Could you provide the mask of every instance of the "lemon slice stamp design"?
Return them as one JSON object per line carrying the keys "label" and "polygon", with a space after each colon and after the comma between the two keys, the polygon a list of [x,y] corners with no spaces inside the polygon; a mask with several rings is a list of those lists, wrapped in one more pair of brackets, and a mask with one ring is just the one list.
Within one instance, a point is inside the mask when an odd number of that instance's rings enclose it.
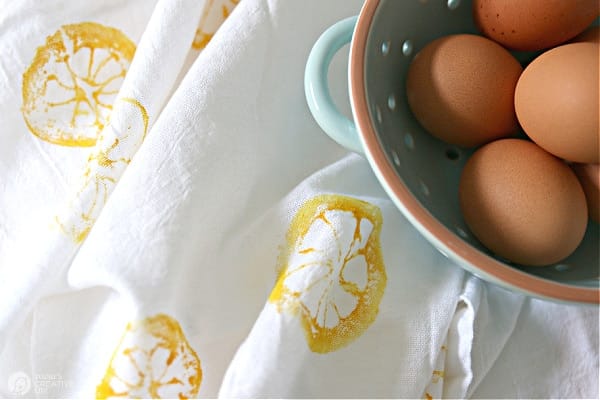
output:
{"label": "lemon slice stamp design", "polygon": [[375,320],[386,285],[387,278],[379,241],[382,224],[382,216],[378,207],[360,200],[340,195],[320,195],[306,202],[292,220],[287,236],[287,244],[279,259],[279,277],[268,301],[277,306],[277,310],[299,317],[310,349],[314,352],[325,353],[337,350],[349,344],[363,334]]}
{"label": "lemon slice stamp design", "polygon": [[206,46],[225,19],[229,16],[232,11],[239,2],[239,0],[207,0],[192,44],[192,48],[196,50],[201,50]]}
{"label": "lemon slice stamp design", "polygon": [[97,145],[89,156],[83,176],[83,181],[79,190],[71,201],[70,206],[63,214],[56,216],[56,221],[61,231],[69,237],[76,243],[82,243],[87,236],[121,175],[130,162],[136,150],[144,140],[148,129],[149,117],[145,107],[137,100],[133,98],[120,98],[115,101],[115,111],[107,126],[99,136]]}
{"label": "lemon slice stamp design", "polygon": [[40,138],[52,143],[67,146],[93,146],[96,142],[98,135],[107,122],[116,96],[135,52],[135,44],[119,30],[91,22],[65,25],[47,39],[45,45],[38,48],[31,64],[23,74],[22,89],[23,102],[22,111],[26,123],[31,132]]}
{"label": "lemon slice stamp design", "polygon": [[128,325],[124,334],[113,355],[105,375],[96,390],[96,398],[190,398],[196,396],[199,390],[202,378],[202,372],[199,358],[187,341],[178,322],[170,316],[163,314],[159,314]]}

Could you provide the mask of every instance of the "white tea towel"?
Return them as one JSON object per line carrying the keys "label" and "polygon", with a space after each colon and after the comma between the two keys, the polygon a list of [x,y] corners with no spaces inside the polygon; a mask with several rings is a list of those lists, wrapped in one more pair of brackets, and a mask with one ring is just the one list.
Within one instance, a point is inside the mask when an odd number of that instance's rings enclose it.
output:
{"label": "white tea towel", "polygon": [[596,399],[600,397],[599,390],[599,313],[597,307],[587,307],[553,304],[534,299],[528,299],[525,303],[513,333],[491,369],[482,381],[470,391],[475,398],[563,398]]}
{"label": "white tea towel", "polygon": [[[8,397],[138,397],[149,398],[316,397],[465,398],[477,393],[497,395],[493,371],[502,371],[532,330],[527,309],[535,303],[554,339],[546,345],[559,344],[575,356],[557,360],[588,361],[566,391],[537,389],[535,381],[558,388],[558,383],[542,379],[543,370],[529,371],[530,391],[505,391],[507,397],[515,393],[593,396],[598,390],[588,385],[598,368],[593,339],[584,347],[556,332],[584,327],[588,339],[595,332],[590,312],[573,312],[571,326],[561,327],[552,317],[574,308],[534,301],[485,283],[461,270],[425,241],[386,197],[365,159],[340,148],[319,129],[308,111],[302,86],[305,61],[314,42],[329,25],[360,11],[360,0],[220,0],[100,1],[91,10],[72,0],[34,3],[0,4],[7,12],[0,20],[0,83],[11,90],[0,92],[0,103],[6,111],[0,119],[0,395]],[[347,70],[339,58],[330,71],[335,99],[347,99]],[[29,111],[26,85],[46,90],[74,92],[74,97],[34,98],[37,110]],[[62,78],[35,58],[40,46],[61,50],[54,56],[66,77]],[[118,75],[109,91],[96,73],[115,60]],[[26,83],[29,69],[42,70],[43,83]],[[92,50],[105,40],[104,57],[90,61]],[[531,355],[525,354],[513,371],[526,370]],[[549,360],[542,351],[535,354],[540,364]],[[71,10],[61,14],[54,7]]]}

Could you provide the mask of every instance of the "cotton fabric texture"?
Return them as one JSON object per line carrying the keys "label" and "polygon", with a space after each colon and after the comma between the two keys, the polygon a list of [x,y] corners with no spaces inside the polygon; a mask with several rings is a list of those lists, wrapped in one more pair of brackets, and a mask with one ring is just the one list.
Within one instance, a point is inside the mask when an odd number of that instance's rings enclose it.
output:
{"label": "cotton fabric texture", "polygon": [[[42,2],[0,2],[0,236],[0,393],[3,397],[284,398],[465,398],[469,397],[598,398],[598,309],[531,299],[484,282],[460,269],[426,242],[386,196],[364,158],[346,151],[323,134],[309,113],[303,90],[304,65],[314,41],[331,24],[360,12],[359,0],[223,0],[95,1],[54,0]],[[335,58],[330,73],[333,96],[348,113],[346,51]]]}

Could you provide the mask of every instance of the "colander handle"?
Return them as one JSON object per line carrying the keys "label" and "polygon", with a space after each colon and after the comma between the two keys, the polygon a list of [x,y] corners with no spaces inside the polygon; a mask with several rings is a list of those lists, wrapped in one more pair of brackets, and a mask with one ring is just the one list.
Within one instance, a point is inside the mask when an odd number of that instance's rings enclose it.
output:
{"label": "colander handle", "polygon": [[364,153],[355,124],[338,110],[331,97],[328,82],[328,69],[333,57],[343,46],[351,41],[357,18],[356,16],[347,18],[336,23],[327,29],[316,41],[309,55],[306,66],[304,80],[305,94],[309,108],[315,120],[328,136],[341,145],[352,151],[359,153]]}

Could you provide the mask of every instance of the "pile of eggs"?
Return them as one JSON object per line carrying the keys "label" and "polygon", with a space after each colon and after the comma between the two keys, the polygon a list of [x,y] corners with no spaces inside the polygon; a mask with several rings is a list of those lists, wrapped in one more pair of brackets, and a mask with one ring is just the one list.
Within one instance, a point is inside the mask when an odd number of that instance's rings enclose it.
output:
{"label": "pile of eggs", "polygon": [[[438,38],[423,48],[411,62],[406,83],[408,103],[416,119],[432,135],[448,143],[475,150],[463,168],[459,185],[459,201],[466,224],[483,245],[499,256],[522,265],[541,266],[556,263],[570,255],[581,244],[590,218],[600,223],[600,129],[599,80],[600,44],[598,27],[590,26],[600,14],[598,0],[473,0],[473,19],[482,35],[458,34]],[[510,51],[537,51],[535,58],[523,67]]]}

